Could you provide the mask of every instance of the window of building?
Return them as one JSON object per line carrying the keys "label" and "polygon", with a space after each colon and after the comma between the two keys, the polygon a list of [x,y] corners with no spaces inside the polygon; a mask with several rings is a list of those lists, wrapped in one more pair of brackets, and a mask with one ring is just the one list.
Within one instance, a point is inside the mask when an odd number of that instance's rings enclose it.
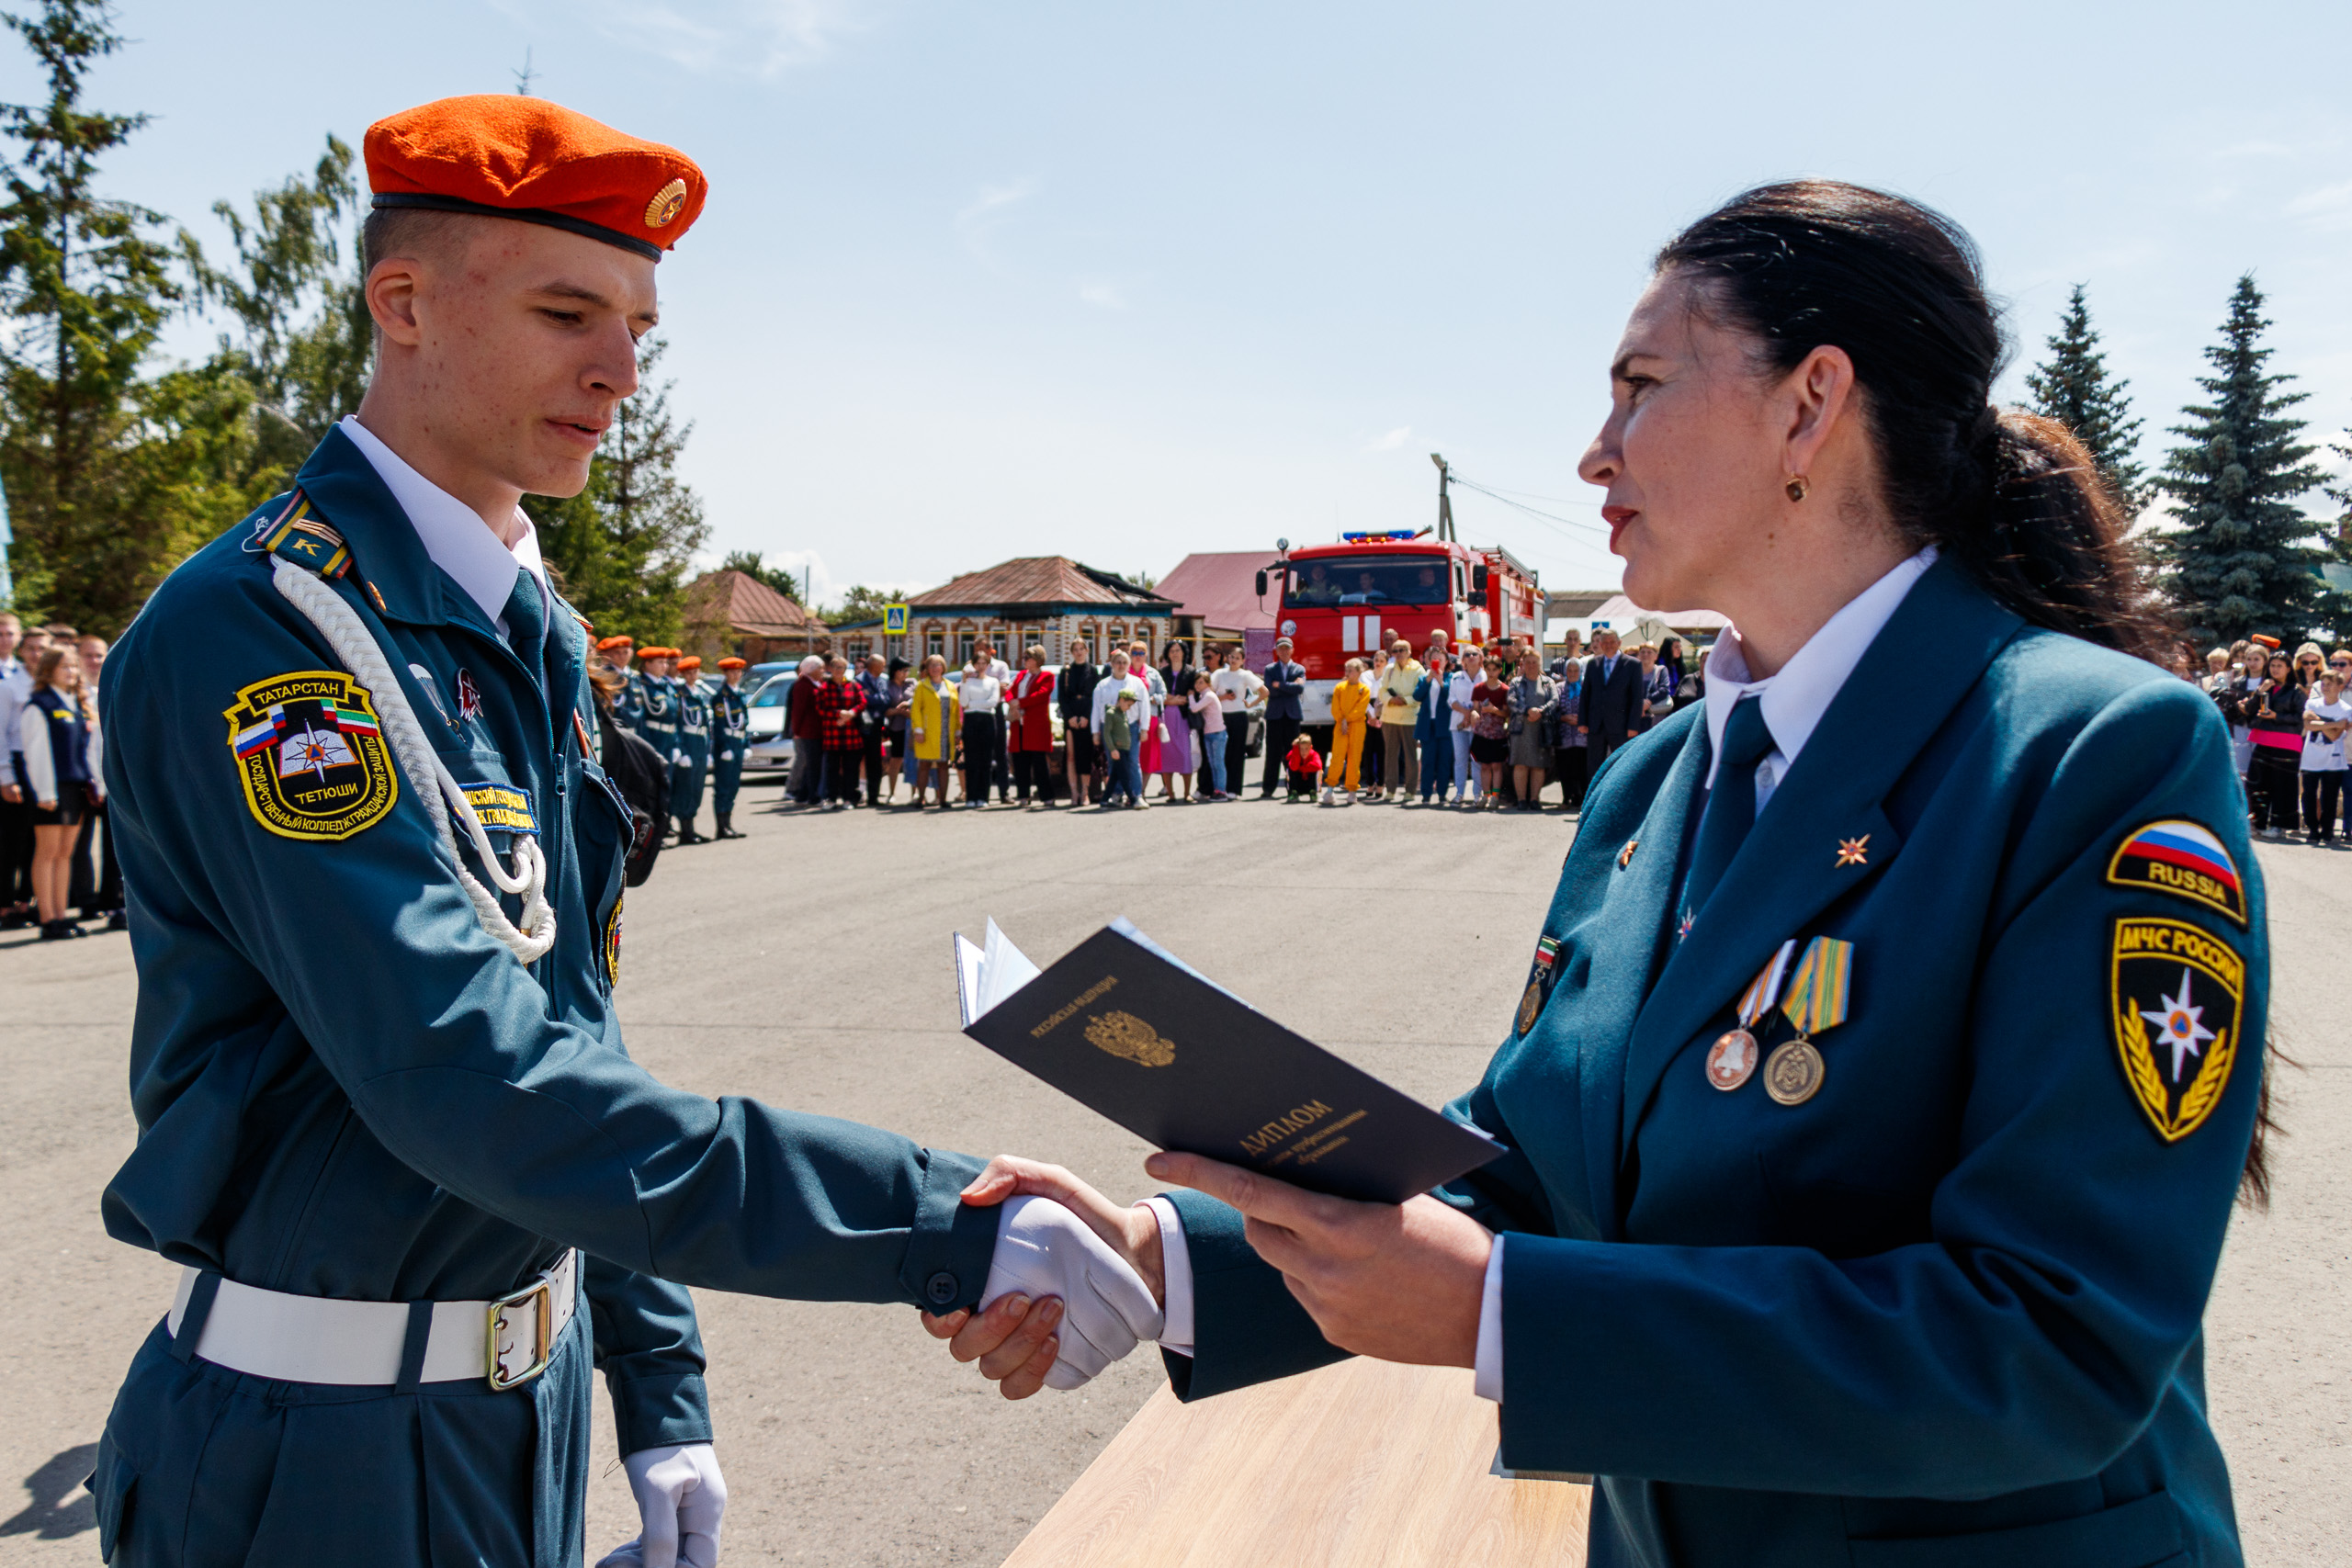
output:
{"label": "window of building", "polygon": [[945,633],[936,623],[927,625],[924,634],[924,649],[926,657],[933,656],[944,657],[946,649]]}

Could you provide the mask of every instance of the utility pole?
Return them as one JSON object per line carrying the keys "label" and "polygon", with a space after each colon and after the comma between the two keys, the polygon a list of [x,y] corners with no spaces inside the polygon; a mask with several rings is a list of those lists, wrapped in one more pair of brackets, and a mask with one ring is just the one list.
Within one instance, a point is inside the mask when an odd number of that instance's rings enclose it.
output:
{"label": "utility pole", "polygon": [[1440,473],[1438,537],[1443,542],[1454,542],[1455,536],[1449,491],[1450,468],[1441,454],[1431,452],[1430,458]]}

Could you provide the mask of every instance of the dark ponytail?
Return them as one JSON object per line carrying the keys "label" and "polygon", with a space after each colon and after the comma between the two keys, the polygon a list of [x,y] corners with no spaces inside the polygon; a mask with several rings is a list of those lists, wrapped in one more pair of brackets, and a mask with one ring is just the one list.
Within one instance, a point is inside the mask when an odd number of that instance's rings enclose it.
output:
{"label": "dark ponytail", "polygon": [[1785,375],[1820,345],[1842,347],[1855,364],[1893,523],[1914,546],[1932,545],[2028,623],[2154,660],[2163,642],[2123,534],[2130,521],[2085,448],[2064,425],[1989,400],[2006,355],[2003,335],[1972,239],[1942,214],[1883,192],[1828,180],[1760,186],[1688,227],[1659,253],[1655,265],[1707,280],[1707,309],[1758,342],[1769,368]]}
{"label": "dark ponytail", "polygon": [[[1785,375],[1823,344],[1843,348],[1854,363],[1894,524],[1914,546],[1932,545],[2026,622],[2163,663],[2169,640],[2123,536],[2130,520],[2086,448],[2064,424],[1989,400],[2007,350],[1973,240],[1946,216],[1895,196],[1838,181],[1795,181],[1749,189],[1689,227],[1660,251],[1654,265],[1706,280],[1704,309],[1758,341],[1770,369]],[[2271,1185],[2266,1142],[2274,1127],[2267,1050],[2257,1116],[2241,1184],[2241,1198],[2266,1208]]]}

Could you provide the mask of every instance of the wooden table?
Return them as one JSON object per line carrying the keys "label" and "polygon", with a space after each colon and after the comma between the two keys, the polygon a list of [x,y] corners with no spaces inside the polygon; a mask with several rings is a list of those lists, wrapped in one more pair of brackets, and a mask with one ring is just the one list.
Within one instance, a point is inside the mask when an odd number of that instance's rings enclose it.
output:
{"label": "wooden table", "polygon": [[1504,1479],[1489,1473],[1497,1444],[1496,1406],[1475,1396],[1469,1370],[1408,1367],[1357,1358],[1305,1374],[1184,1405],[1161,1387],[1008,1558],[1003,1568],[1225,1568],[1242,1562],[1281,1563],[1285,1568],[1581,1567],[1590,1489],[1572,1482]]}

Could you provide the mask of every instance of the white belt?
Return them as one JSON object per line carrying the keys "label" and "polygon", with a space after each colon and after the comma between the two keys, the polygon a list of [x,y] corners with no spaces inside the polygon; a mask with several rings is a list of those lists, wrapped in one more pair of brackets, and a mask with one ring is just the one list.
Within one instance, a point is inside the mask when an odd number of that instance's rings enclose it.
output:
{"label": "white belt", "polygon": [[[260,1290],[222,1278],[193,1350],[199,1359],[271,1381],[332,1385],[390,1386],[400,1383],[411,1310],[409,1303],[340,1300]],[[528,1382],[545,1369],[572,1316],[577,1301],[578,1253],[571,1251],[530,1285],[495,1301],[434,1302],[419,1382],[483,1380],[499,1391]],[[202,1270],[186,1268],[166,1322],[167,1332],[175,1335]]]}

